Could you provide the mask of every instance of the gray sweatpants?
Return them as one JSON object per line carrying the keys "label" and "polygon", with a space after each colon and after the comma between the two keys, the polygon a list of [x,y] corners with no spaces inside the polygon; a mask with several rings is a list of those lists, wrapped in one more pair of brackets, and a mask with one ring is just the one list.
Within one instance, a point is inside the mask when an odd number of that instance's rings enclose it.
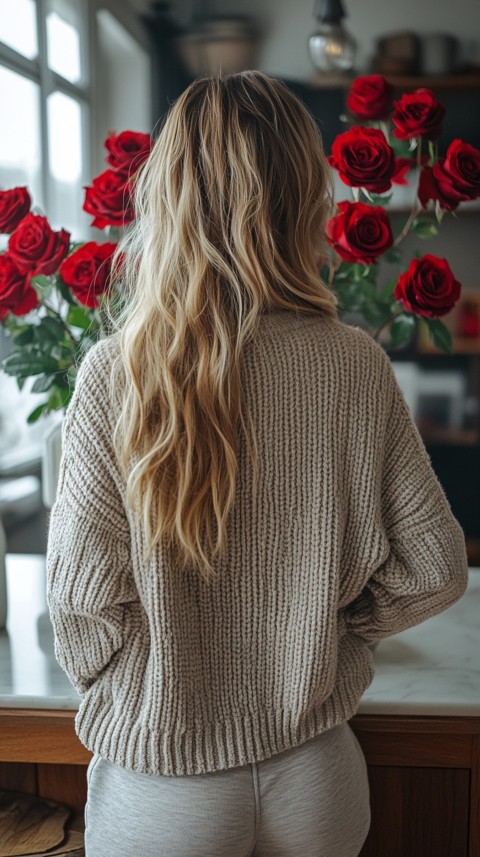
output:
{"label": "gray sweatpants", "polygon": [[189,776],[158,776],[129,771],[95,754],[90,762],[87,773],[88,789],[85,838],[86,857],[236,857],[357,857],[367,836],[370,825],[370,794],[365,757],[351,727],[345,722],[298,746],[256,763],[221,771]]}

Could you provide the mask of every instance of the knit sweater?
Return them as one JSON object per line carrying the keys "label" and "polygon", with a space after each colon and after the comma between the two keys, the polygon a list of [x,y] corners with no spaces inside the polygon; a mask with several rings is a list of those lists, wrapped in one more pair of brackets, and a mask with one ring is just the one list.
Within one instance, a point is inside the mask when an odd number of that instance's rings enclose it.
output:
{"label": "knit sweater", "polygon": [[228,551],[216,564],[218,577],[208,585],[197,571],[182,571],[158,549],[142,564],[144,531],[125,503],[125,485],[111,441],[120,396],[108,397],[109,369],[119,343],[115,334],[90,348],[79,368],[75,390],[63,423],[63,448],[57,496],[51,511],[47,553],[47,596],[58,661],[81,697],[74,730],[85,747],[132,771],[170,776],[199,774],[257,762],[298,745],[352,717],[375,673],[370,643],[409,628],[448,608],[465,593],[468,573],[464,534],[450,507],[382,346],[362,329],[328,317],[279,310],[263,315],[256,336],[247,344],[242,361],[242,393],[254,423],[259,452],[259,481],[256,493],[252,487],[252,466],[245,437],[239,438],[239,468],[234,508],[227,527]]}

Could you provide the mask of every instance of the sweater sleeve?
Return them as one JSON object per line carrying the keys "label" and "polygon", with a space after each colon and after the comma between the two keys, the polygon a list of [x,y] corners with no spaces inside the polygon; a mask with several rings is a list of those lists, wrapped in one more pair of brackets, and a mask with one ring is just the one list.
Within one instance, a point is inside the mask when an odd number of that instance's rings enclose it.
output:
{"label": "sweater sleeve", "polygon": [[389,404],[385,422],[384,453],[380,476],[380,520],[388,552],[354,601],[347,605],[344,618],[348,629],[369,642],[395,634],[418,624],[448,608],[464,594],[468,581],[468,562],[463,531],[452,512],[445,493],[434,471],[426,448],[396,379],[390,360],[382,348],[375,343],[381,359]]}
{"label": "sweater sleeve", "polygon": [[102,379],[102,364],[98,357],[98,347],[94,346],[81,363],[73,396],[67,409],[62,427],[62,452],[56,498],[50,514],[46,561],[47,579],[47,601],[54,632],[55,654],[57,660],[79,693],[84,694],[106,668],[114,656],[122,647],[128,631],[128,603],[139,599],[131,571],[130,533],[121,493],[121,480],[113,451],[106,384]]}

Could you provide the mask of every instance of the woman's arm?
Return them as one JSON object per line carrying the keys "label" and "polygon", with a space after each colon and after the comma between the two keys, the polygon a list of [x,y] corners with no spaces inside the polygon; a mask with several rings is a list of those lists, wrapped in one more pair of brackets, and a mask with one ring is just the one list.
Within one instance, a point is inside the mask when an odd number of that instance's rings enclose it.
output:
{"label": "woman's arm", "polygon": [[131,569],[130,533],[121,493],[121,480],[112,446],[111,429],[106,375],[97,345],[84,358],[79,370],[75,391],[66,413],[62,429],[62,454],[56,499],[51,511],[47,549],[47,601],[54,630],[56,658],[80,694],[85,693],[123,646],[128,622],[128,603],[139,599]]}
{"label": "woman's arm", "polygon": [[463,531],[453,514],[444,491],[433,469],[428,453],[396,379],[388,356],[382,351],[380,357],[384,365],[383,376],[389,392],[390,405],[386,422],[383,460],[381,473],[380,510],[381,521],[389,548],[388,554],[375,570],[357,598],[344,609],[344,617],[348,629],[369,642],[394,634],[420,623],[446,609],[462,596],[468,584],[468,562]]}

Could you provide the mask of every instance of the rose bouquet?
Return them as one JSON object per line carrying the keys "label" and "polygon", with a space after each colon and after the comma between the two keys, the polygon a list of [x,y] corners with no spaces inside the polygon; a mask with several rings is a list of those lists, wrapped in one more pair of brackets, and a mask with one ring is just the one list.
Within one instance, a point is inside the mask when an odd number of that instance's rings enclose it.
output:
{"label": "rose bouquet", "polygon": [[[446,259],[430,254],[418,254],[404,267],[399,246],[410,232],[422,239],[436,236],[446,211],[454,213],[459,204],[480,198],[480,150],[458,139],[452,141],[443,157],[438,156],[438,139],[446,110],[431,90],[422,88],[393,100],[394,89],[381,74],[357,77],[347,94],[346,105],[350,120],[354,125],[335,139],[328,159],[343,183],[351,188],[352,200],[339,201],[335,215],[327,224],[327,238],[334,256],[324,273],[339,297],[341,312],[357,311],[373,329],[375,339],[388,326],[390,348],[396,348],[410,340],[418,323],[426,324],[432,343],[441,350],[451,351],[451,335],[439,318],[450,312],[460,296],[461,288]],[[408,185],[408,172],[417,167],[418,179],[415,201],[406,222],[395,236],[387,209],[392,196],[392,185]],[[398,273],[380,288],[378,283],[381,258],[400,267]],[[433,212],[429,211],[429,202],[433,202]]]}
{"label": "rose bouquet", "polygon": [[[6,250],[0,256],[0,322],[12,340],[13,347],[1,366],[5,372],[16,377],[20,389],[28,378],[36,375],[31,392],[48,393],[47,398],[30,413],[27,421],[34,422],[44,413],[65,408],[73,393],[77,365],[86,350],[108,331],[108,317],[104,310],[106,302],[121,301],[121,295],[111,262],[117,245],[113,241],[72,243],[66,230],[53,231],[45,216],[31,210],[31,197],[26,187],[0,191],[0,233],[9,234]],[[110,231],[133,221],[133,191],[136,173],[151,151],[151,135],[126,130],[118,135],[110,134],[105,143],[109,167],[86,188],[83,209],[93,217],[91,226]]]}
{"label": "rose bouquet", "polygon": [[[467,143],[454,139],[443,158],[438,156],[438,141],[445,110],[432,92],[422,88],[393,102],[393,88],[380,74],[356,78],[348,92],[346,104],[351,127],[335,139],[328,161],[351,191],[352,199],[339,201],[334,216],[327,222],[328,258],[322,275],[339,297],[340,315],[353,311],[363,317],[375,339],[388,326],[392,349],[409,341],[418,322],[426,323],[433,343],[442,350],[452,350],[448,328],[440,321],[455,305],[462,290],[446,259],[429,254],[417,255],[403,264],[399,245],[410,232],[421,238],[436,236],[446,211],[454,214],[459,204],[480,197],[480,151]],[[0,322],[12,340],[12,350],[3,363],[4,371],[16,377],[20,388],[30,376],[36,376],[31,390],[48,396],[28,417],[30,423],[52,410],[65,408],[72,395],[77,364],[86,350],[109,329],[105,303],[121,302],[122,295],[111,260],[117,244],[111,241],[72,244],[66,230],[53,231],[44,215],[31,211],[31,199],[26,187],[0,191],[0,232],[9,235],[6,251],[0,255]],[[150,135],[126,131],[105,140],[108,168],[86,188],[83,209],[93,216],[92,226],[108,231],[128,224],[134,219],[133,198],[136,172],[148,156],[153,142]],[[395,236],[387,210],[394,185],[408,185],[408,174],[416,165],[419,176],[415,203],[403,226]],[[382,258],[399,267],[398,273],[384,285],[378,284]]]}

